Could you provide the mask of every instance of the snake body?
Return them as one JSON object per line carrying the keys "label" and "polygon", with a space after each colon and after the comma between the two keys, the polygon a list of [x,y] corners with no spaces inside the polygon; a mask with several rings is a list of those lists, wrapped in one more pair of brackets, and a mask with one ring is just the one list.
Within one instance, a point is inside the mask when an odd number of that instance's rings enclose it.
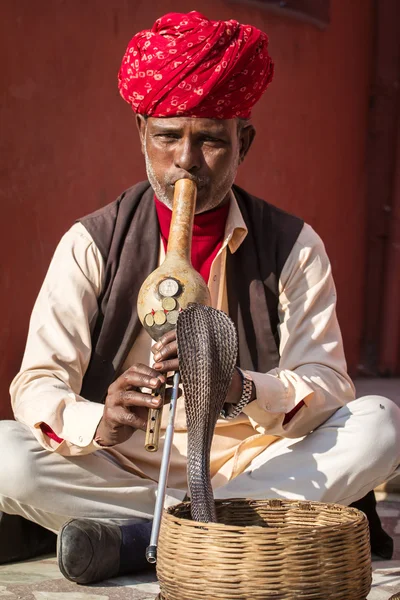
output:
{"label": "snake body", "polygon": [[215,426],[225,400],[232,378],[237,359],[238,345],[236,329],[231,319],[222,311],[199,304],[191,304],[178,315],[177,330],[178,354],[182,384],[184,390],[188,437],[188,485],[191,501],[191,515],[193,520],[204,522],[217,522],[210,472],[210,452]]}

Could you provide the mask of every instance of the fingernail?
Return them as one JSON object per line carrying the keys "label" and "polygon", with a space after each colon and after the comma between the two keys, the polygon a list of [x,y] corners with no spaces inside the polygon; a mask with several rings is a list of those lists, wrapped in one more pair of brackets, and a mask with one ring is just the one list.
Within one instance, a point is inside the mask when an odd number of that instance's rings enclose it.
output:
{"label": "fingernail", "polygon": [[153,347],[153,348],[158,350],[159,348],[160,350],[161,346],[160,342],[157,342]]}
{"label": "fingernail", "polygon": [[161,354],[157,352],[154,356],[154,359],[157,363],[161,358]]}
{"label": "fingernail", "polygon": [[162,369],[162,363],[158,363],[158,362],[154,364],[153,367],[154,369],[158,370]]}
{"label": "fingernail", "polygon": [[155,406],[158,406],[160,401],[160,398],[159,397],[155,397],[151,399],[151,404]]}
{"label": "fingernail", "polygon": [[153,378],[150,380],[150,384],[154,386],[158,385],[159,383],[159,379],[157,378]]}

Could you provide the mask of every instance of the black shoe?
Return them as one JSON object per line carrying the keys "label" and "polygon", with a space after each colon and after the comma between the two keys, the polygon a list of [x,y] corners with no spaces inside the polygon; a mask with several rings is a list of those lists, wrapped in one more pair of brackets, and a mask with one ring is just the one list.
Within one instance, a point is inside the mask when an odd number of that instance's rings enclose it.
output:
{"label": "black shoe", "polygon": [[56,534],[48,530],[33,522],[27,520],[20,516],[7,514],[0,511],[0,564],[25,560],[47,554],[55,553],[56,549]]}
{"label": "black shoe", "polygon": [[376,509],[376,499],[374,491],[370,491],[366,496],[350,505],[360,510],[366,514],[369,524],[370,534],[371,552],[375,560],[383,559],[385,560],[389,560],[393,557],[394,546],[393,539],[386,533],[382,527],[381,521]]}
{"label": "black shoe", "polygon": [[123,526],[87,519],[72,519],[64,524],[59,533],[57,547],[58,564],[61,572],[68,580],[81,584],[93,583],[124,574],[136,572],[144,569],[149,566],[145,557],[145,551],[150,539],[151,523],[139,523]]}

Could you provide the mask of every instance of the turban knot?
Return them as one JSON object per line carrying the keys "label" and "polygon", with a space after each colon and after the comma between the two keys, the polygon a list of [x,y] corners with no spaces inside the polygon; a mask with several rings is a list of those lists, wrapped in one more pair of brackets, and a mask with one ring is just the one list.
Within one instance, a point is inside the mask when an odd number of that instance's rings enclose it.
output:
{"label": "turban knot", "polygon": [[236,117],[248,118],[254,105],[259,99],[272,79],[274,67],[268,52],[268,36],[253,26],[241,24],[234,20],[224,21],[211,21],[198,12],[193,11],[187,14],[170,13],[158,19],[152,29],[139,32],[132,38],[124,55],[118,77],[119,90],[123,98],[131,105],[134,112],[148,116],[159,117],[189,116],[228,119]]}

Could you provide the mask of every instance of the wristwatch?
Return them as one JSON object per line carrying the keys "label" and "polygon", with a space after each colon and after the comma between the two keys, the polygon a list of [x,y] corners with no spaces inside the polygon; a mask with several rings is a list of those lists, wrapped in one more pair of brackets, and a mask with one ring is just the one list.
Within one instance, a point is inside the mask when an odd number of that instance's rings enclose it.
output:
{"label": "wristwatch", "polygon": [[249,374],[236,366],[236,369],[239,373],[241,377],[242,381],[242,394],[240,399],[237,404],[225,403],[221,412],[221,416],[227,420],[231,420],[237,417],[241,413],[243,409],[252,399],[254,382]]}

